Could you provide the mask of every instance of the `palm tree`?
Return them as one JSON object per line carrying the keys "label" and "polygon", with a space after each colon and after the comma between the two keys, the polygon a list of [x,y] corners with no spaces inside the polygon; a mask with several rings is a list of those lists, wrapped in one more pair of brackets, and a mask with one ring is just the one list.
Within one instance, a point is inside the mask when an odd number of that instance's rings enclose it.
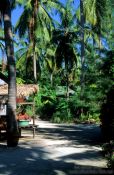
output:
{"label": "palm tree", "polygon": [[99,48],[101,47],[101,43],[102,31],[105,29],[103,29],[104,27],[103,22],[104,24],[104,20],[107,14],[107,6],[108,0],[101,0],[103,1],[97,0],[85,0],[84,3],[84,7],[85,21],[90,24],[92,29],[94,29],[94,32],[98,35],[99,39]]}
{"label": "palm tree", "polygon": [[[19,41],[20,45],[20,48],[15,52],[16,60],[17,77],[21,77],[26,83],[32,83],[34,82],[33,73],[33,68],[32,64],[33,65],[31,57],[33,50],[33,49],[30,44],[30,43],[27,42],[23,40],[21,41],[23,42]],[[36,47],[37,45],[39,46],[35,48],[35,55],[38,59],[37,58],[37,62],[36,64],[38,69],[37,73],[37,77],[40,77],[41,68],[40,64],[41,60],[41,56],[44,45],[41,44],[40,40],[39,39],[36,43]]]}
{"label": "palm tree", "polygon": [[70,6],[72,2],[71,0],[68,0],[64,8],[64,9],[61,14],[61,18],[62,20],[60,25],[59,23],[58,29],[55,30],[53,34],[53,41],[56,43],[57,47],[55,52],[56,66],[57,68],[61,68],[65,70],[66,77],[67,97],[69,97],[69,75],[74,67],[76,68],[76,66],[77,58],[75,48],[75,42],[73,42],[77,40],[77,33],[78,35],[77,28],[75,26],[75,14],[72,14],[72,9],[71,11]]}
{"label": "palm tree", "polygon": [[114,35],[114,4],[112,0],[108,0],[110,1],[106,0],[108,1],[107,4],[107,15],[108,13],[106,20],[105,21],[107,22],[104,22],[104,26],[102,27],[105,27],[106,32],[105,33],[107,36],[107,38],[106,38],[110,49],[112,50],[114,47],[113,37]]}
{"label": "palm tree", "polygon": [[29,40],[29,44],[30,42],[29,49],[30,47],[29,51],[32,47],[31,57],[33,58],[34,76],[35,82],[37,78],[36,73],[36,53],[37,48],[38,48],[36,44],[38,40],[42,37],[42,38],[45,43],[45,40],[48,41],[50,40],[50,34],[53,27],[52,22],[52,20],[48,12],[47,12],[45,7],[47,7],[49,10],[49,6],[51,9],[54,5],[54,7],[59,6],[57,3],[57,1],[51,0],[48,1],[48,2],[44,0],[39,1],[37,0],[31,0],[28,2],[29,1],[25,1],[24,5],[24,9],[23,14],[22,14],[16,27],[17,31],[18,29],[19,35],[20,37],[24,36],[24,35],[28,30]]}
{"label": "palm tree", "polygon": [[99,46],[101,49],[101,39],[102,25],[104,17],[105,15],[106,17],[106,4],[107,0],[99,1],[101,0],[80,0],[80,21],[79,19],[78,24],[80,28],[80,34],[81,52],[81,62],[82,66],[81,73],[81,85],[83,90],[84,82],[84,78],[85,56],[85,41],[86,35],[85,37],[86,31],[86,27],[87,25],[90,30],[91,28],[91,32],[93,36],[93,45],[95,44],[95,40],[94,35],[96,38],[96,34],[99,38]]}
{"label": "palm tree", "polygon": [[[31,47],[33,51],[32,52],[33,55],[31,56],[33,57],[34,77],[35,83],[37,79],[35,78],[37,78],[36,75],[36,60],[35,51],[35,47],[36,41],[35,43],[36,37],[35,32],[36,28],[35,30],[36,24],[37,14],[39,6],[39,4],[38,0],[32,0],[28,2],[27,1],[24,7],[25,9],[24,14],[21,15],[25,18],[23,19],[25,19],[24,24],[28,26],[25,26],[29,28],[29,35],[30,45],[30,49]],[[27,20],[27,24],[26,22]],[[19,25],[18,26],[19,28]]]}
{"label": "palm tree", "polygon": [[[85,59],[85,51],[84,36],[84,28],[85,20],[84,11],[84,7],[83,0],[80,0],[80,26],[81,26],[80,30],[80,34],[81,42],[80,40],[81,46],[81,79],[80,77],[81,85],[81,91],[83,91],[83,90],[84,86],[83,88],[84,84],[84,73]],[[84,92],[81,92],[81,96],[83,93]]]}
{"label": "palm tree", "polygon": [[56,66],[55,57],[56,45],[55,48],[53,42],[52,44],[48,44],[47,46],[44,62],[44,67],[49,71],[50,75],[50,81],[52,88],[53,86],[53,75],[56,70]]}
{"label": "palm tree", "polygon": [[12,37],[12,32],[11,15],[11,9],[12,1],[8,0],[2,0],[0,4],[0,11],[2,15],[3,19],[4,27],[5,43],[6,49],[7,58],[8,66],[8,97],[7,114],[7,145],[10,146],[17,146],[18,142],[18,129],[16,117],[16,73],[15,64],[14,51]]}

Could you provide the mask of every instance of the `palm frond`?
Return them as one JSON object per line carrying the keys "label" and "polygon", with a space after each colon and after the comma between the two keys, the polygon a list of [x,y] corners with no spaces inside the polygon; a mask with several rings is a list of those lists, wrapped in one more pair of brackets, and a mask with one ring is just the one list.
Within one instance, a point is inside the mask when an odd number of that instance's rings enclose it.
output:
{"label": "palm frond", "polygon": [[[47,11],[51,12],[53,16],[53,13],[57,13],[55,14],[60,13],[61,13],[64,8],[63,4],[58,0],[47,0],[49,1],[45,0],[42,0],[42,4],[46,7]],[[53,10],[52,11],[52,9],[53,9]]]}
{"label": "palm frond", "polygon": [[5,47],[3,43],[1,41],[0,43],[0,49],[4,55],[5,52]]}
{"label": "palm frond", "polygon": [[22,56],[26,53],[27,49],[28,48],[21,48],[15,52],[15,56],[17,61],[22,57],[24,57]]}
{"label": "palm frond", "polygon": [[22,68],[24,70],[25,69],[24,65],[26,64],[26,52],[24,53],[20,56],[16,62],[16,68],[21,70],[22,72]]}
{"label": "palm frond", "polygon": [[28,25],[30,18],[30,11],[31,13],[30,9],[25,9],[27,10],[24,10],[16,25],[15,27],[15,31],[19,31],[18,32],[20,38],[25,35],[25,34],[28,29]]}

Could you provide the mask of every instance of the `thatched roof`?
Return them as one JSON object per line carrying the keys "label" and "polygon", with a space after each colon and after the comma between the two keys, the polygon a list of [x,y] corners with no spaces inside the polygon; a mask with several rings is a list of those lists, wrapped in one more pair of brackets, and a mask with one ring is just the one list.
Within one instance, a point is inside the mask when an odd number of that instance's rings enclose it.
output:
{"label": "thatched roof", "polygon": [[[25,85],[26,84],[22,85],[17,85],[17,97],[26,97],[38,92],[39,90],[39,89],[38,85],[33,84],[29,84]],[[8,94],[8,85],[0,85],[0,96],[7,96]]]}

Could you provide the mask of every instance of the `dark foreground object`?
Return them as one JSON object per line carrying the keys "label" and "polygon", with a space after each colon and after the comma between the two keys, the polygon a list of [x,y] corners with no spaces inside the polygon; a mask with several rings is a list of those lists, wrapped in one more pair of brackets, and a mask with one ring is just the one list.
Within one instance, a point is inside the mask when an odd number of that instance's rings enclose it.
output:
{"label": "dark foreground object", "polygon": [[7,135],[7,146],[10,147],[16,147],[18,145],[19,139],[19,132],[10,132],[12,133],[9,132],[5,135]]}

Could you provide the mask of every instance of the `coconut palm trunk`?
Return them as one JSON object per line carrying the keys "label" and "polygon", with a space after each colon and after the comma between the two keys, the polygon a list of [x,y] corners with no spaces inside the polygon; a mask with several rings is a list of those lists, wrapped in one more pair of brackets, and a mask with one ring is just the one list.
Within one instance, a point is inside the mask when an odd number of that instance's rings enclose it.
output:
{"label": "coconut palm trunk", "polygon": [[50,79],[51,87],[53,87],[53,72],[51,72]]}
{"label": "coconut palm trunk", "polygon": [[4,26],[5,42],[6,50],[8,65],[8,97],[7,114],[7,145],[10,146],[17,146],[18,142],[18,129],[16,117],[16,68],[14,54],[14,50],[12,38],[12,31],[11,18],[11,14],[10,1],[6,0],[6,8],[5,8],[3,16]]}
{"label": "coconut palm trunk", "polygon": [[81,28],[80,32],[81,42],[81,75],[80,79],[81,83],[81,95],[83,96],[84,82],[84,73],[85,75],[84,69],[85,57],[85,53],[84,38],[84,21],[85,23],[84,17],[84,13],[83,0],[80,0],[80,20]]}
{"label": "coconut palm trunk", "polygon": [[66,74],[66,95],[67,101],[69,98],[69,76],[68,63],[68,59],[66,54],[65,66]]}
{"label": "coconut palm trunk", "polygon": [[36,23],[38,9],[39,5],[39,1],[37,0],[31,0],[31,3],[34,10],[33,11],[32,15],[29,25],[30,34],[29,32],[30,36],[29,34],[30,41],[33,47],[33,64],[34,78],[35,84],[37,81],[37,74],[36,59],[36,55],[35,51],[36,43],[36,39],[35,34],[36,26],[35,21]]}
{"label": "coconut palm trunk", "polygon": [[36,84],[37,82],[37,72],[36,59],[35,49],[34,47],[33,54],[33,64],[34,76],[34,80]]}

